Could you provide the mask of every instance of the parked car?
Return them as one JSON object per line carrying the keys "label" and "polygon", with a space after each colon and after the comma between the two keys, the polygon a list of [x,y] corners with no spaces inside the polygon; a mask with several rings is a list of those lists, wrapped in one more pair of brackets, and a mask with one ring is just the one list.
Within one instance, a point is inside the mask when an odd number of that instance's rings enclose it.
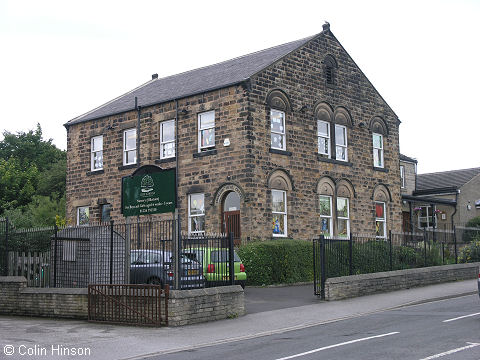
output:
{"label": "parked car", "polygon": [[[229,270],[228,266],[229,262],[229,253],[227,248],[191,248],[183,251],[184,255],[193,260],[197,261],[202,264],[203,269],[203,273],[205,277],[207,287],[222,285],[225,285],[229,280]],[[244,289],[246,283],[247,275],[245,271],[245,268],[238,255],[234,250],[234,268],[235,284],[241,285]]]}
{"label": "parked car", "polygon": [[[130,282],[133,284],[154,284],[163,285],[168,284],[172,286],[174,283],[174,277],[172,261],[172,253],[169,251],[153,250],[131,250]],[[194,288],[201,288],[205,286],[205,279],[203,275],[203,269],[200,263],[183,255],[181,257],[181,289]]]}

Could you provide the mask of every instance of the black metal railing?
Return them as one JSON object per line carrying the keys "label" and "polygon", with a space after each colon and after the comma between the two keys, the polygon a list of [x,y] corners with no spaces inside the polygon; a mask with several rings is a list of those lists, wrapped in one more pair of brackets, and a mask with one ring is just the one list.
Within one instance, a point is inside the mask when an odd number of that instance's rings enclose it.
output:
{"label": "black metal railing", "polygon": [[473,257],[468,256],[471,239],[480,238],[480,228],[463,228],[459,227],[451,230],[433,229],[426,229],[422,232],[412,233],[389,233],[387,238],[378,238],[374,236],[362,235],[352,235],[348,238],[327,238],[322,235],[313,240],[314,268],[314,288],[315,294],[324,297],[324,285],[327,278],[387,271],[451,264],[474,261]]}
{"label": "black metal railing", "polygon": [[[25,276],[28,281],[28,286],[39,287],[52,287],[85,288],[90,284],[140,284],[169,285],[175,289],[177,284],[181,289],[201,288],[207,286],[220,286],[235,283],[237,274],[235,270],[238,266],[233,246],[233,236],[224,234],[210,234],[192,237],[184,233],[176,242],[176,220],[166,220],[117,224],[113,222],[102,224],[60,228],[56,227],[28,229],[15,229],[7,219],[0,219],[0,275]],[[177,268],[174,261],[178,255],[180,260]],[[178,270],[178,284],[174,280]]]}

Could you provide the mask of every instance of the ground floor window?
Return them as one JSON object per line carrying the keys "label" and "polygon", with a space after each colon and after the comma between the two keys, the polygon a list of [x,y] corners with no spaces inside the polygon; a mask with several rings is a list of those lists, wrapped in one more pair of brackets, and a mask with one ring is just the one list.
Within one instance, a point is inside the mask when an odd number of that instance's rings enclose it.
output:
{"label": "ground floor window", "polygon": [[89,224],[90,215],[89,214],[89,207],[87,206],[77,207],[77,224],[78,226],[87,225]]}
{"label": "ground floor window", "polygon": [[272,226],[272,233],[274,237],[287,237],[287,212],[286,195],[286,191],[282,190],[272,190]]}
{"label": "ground floor window", "polygon": [[435,210],[433,206],[423,205],[425,206],[419,206],[421,207],[415,209],[418,210],[418,226],[421,228],[433,228],[435,223]]}
{"label": "ground floor window", "polygon": [[111,214],[112,205],[110,204],[104,204],[102,205],[101,206],[101,221],[105,223],[106,222],[110,222],[111,218],[110,214]]}
{"label": "ground floor window", "polygon": [[320,207],[320,211],[321,231],[322,235],[332,237],[333,233],[332,218],[332,197],[327,195],[319,195]]}
{"label": "ground floor window", "polygon": [[349,237],[350,233],[350,229],[349,208],[349,199],[347,198],[337,197],[337,235],[340,237]]}
{"label": "ground floor window", "polygon": [[375,221],[376,237],[381,238],[386,238],[386,220],[385,207],[385,203],[383,202],[375,202]]}
{"label": "ground floor window", "polygon": [[198,193],[196,194],[190,194],[188,197],[188,216],[189,220],[188,227],[189,234],[198,235],[205,235],[205,218],[204,193]]}

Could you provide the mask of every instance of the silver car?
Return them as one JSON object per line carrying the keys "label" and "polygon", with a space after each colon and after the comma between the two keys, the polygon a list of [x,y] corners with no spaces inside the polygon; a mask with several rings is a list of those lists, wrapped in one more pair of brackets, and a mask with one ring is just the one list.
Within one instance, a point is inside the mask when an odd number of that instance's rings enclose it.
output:
{"label": "silver car", "polygon": [[[153,250],[131,250],[130,283],[135,284],[153,284],[162,285],[169,284],[171,287],[174,283],[174,276],[172,262],[173,257],[171,251]],[[182,255],[181,258],[181,265],[180,269],[181,275],[181,289],[202,288],[206,285],[201,264]]]}

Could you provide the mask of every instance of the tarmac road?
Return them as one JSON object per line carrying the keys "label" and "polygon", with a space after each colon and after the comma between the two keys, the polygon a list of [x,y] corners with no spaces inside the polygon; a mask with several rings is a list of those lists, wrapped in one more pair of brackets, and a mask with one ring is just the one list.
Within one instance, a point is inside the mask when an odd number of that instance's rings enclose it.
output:
{"label": "tarmac road", "polygon": [[442,358],[447,359],[478,360],[480,356],[480,302],[477,294],[468,296],[404,307],[397,309],[348,319],[278,334],[170,354],[151,357],[150,360],[182,360],[186,359],[205,360],[218,359],[241,360],[247,359],[266,360],[281,360],[294,359],[309,360],[318,359],[341,360],[376,359],[410,359],[414,360]]}
{"label": "tarmac road", "polygon": [[[427,302],[433,299],[456,297],[463,294],[470,294],[477,291],[476,279],[458,282],[441,284],[333,302],[324,302],[311,298],[312,294],[307,287],[310,304],[284,308],[279,299],[279,292],[287,292],[286,302],[290,302],[300,291],[297,287],[254,289],[251,297],[247,294],[247,307],[252,307],[255,292],[264,291],[265,299],[277,296],[276,301],[272,301],[272,307],[280,307],[273,310],[251,313],[239,318],[175,328],[148,328],[97,324],[84,321],[6,316],[0,316],[0,359],[50,359],[70,358],[58,352],[70,349],[90,352],[84,359],[136,359],[152,357],[163,358],[177,353],[190,354],[195,353],[195,357],[187,356],[186,359],[196,359],[196,354],[203,349],[224,345],[231,349],[235,348],[235,343],[251,340],[272,339],[282,350],[281,356],[299,351],[311,350],[311,343],[295,349],[282,347],[292,342],[285,340],[298,331],[306,331],[310,328],[321,328],[335,322],[358,319],[359,323],[353,322],[348,332],[340,336],[341,329],[335,337],[327,332],[316,333],[317,342],[313,348],[354,340],[360,337],[376,336],[386,331],[400,331],[402,336],[409,332],[404,328],[387,327],[396,321],[377,318],[372,315],[405,305]],[[454,316],[473,310],[460,303],[447,311]],[[370,325],[372,330],[363,327],[364,321],[370,315],[368,321],[386,326]],[[404,313],[398,318],[405,317],[402,326],[408,327],[410,323],[408,313]],[[257,298],[256,309],[265,308],[265,303]],[[438,347],[442,351],[461,344],[446,343],[447,347]],[[473,303],[480,306],[478,295],[469,297]],[[429,325],[432,333],[442,322],[434,322],[435,326]],[[242,351],[243,359],[255,358]],[[468,328],[472,335],[478,336],[480,331],[473,332],[472,328]],[[458,335],[458,340],[470,341],[474,338],[462,338]],[[373,340],[380,344],[388,338]],[[364,335],[358,331],[363,329],[368,333]],[[14,351],[7,357],[5,353]],[[33,355],[26,354],[29,350]],[[317,358],[330,358],[322,356]]]}

